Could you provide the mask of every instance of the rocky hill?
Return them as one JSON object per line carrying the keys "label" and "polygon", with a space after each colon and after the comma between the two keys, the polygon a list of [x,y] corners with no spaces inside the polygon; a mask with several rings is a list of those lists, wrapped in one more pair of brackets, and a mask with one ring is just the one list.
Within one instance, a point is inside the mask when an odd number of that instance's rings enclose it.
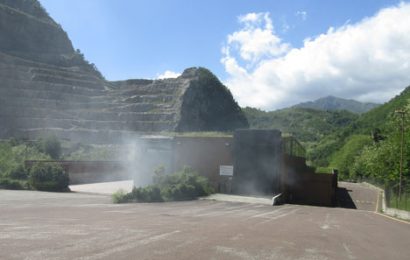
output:
{"label": "rocky hill", "polygon": [[296,105],[293,107],[302,108],[307,108],[319,110],[330,111],[335,111],[346,110],[355,113],[359,114],[364,113],[380,105],[379,104],[371,103],[364,103],[353,100],[340,98],[332,96],[328,96],[326,97],[320,98],[316,100],[302,103]]}
{"label": "rocky hill", "polygon": [[74,49],[65,31],[50,17],[37,0],[0,0],[0,138],[17,137],[33,138],[53,133],[59,137],[78,141],[97,142],[112,142],[135,134],[168,131],[222,131],[248,127],[248,122],[229,91],[211,72],[203,68],[192,68],[185,70],[181,76],[175,79],[151,80],[131,80],[112,82],[106,81],[93,64],[89,63],[79,51]]}

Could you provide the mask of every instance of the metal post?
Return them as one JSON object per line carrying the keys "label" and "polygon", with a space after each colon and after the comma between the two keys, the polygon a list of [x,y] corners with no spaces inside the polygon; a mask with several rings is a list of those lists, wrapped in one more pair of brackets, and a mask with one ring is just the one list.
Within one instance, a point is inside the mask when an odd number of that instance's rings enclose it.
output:
{"label": "metal post", "polygon": [[403,155],[404,137],[404,117],[405,111],[403,110],[396,110],[395,112],[401,115],[401,149],[400,166],[400,170],[399,185],[399,189],[398,198],[399,202],[401,199],[402,187],[402,183],[403,165]]}

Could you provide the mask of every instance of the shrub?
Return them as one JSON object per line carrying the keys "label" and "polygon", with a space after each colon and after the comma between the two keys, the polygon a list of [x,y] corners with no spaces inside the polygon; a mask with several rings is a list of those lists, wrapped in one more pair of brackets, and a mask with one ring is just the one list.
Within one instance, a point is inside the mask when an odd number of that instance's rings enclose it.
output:
{"label": "shrub", "polygon": [[42,152],[49,155],[52,159],[56,160],[60,158],[61,154],[61,144],[57,137],[55,136],[50,136],[45,139],[40,139],[38,145],[38,149]]}
{"label": "shrub", "polygon": [[209,184],[208,180],[204,177],[199,175],[189,167],[186,167],[181,171],[171,175],[166,175],[162,178],[158,184],[161,188],[161,194],[164,199],[169,201],[176,200],[181,200],[194,199],[198,197],[208,195],[214,192],[213,191]]}
{"label": "shrub", "polygon": [[136,199],[136,201],[145,202],[159,202],[163,201],[163,199],[161,195],[161,189],[156,185],[148,185],[150,186],[139,188],[134,188],[132,192],[131,191],[132,197]]}
{"label": "shrub", "polygon": [[28,186],[24,184],[26,183],[17,180],[13,180],[8,178],[0,178],[0,189],[8,189],[17,190],[26,189],[27,187]]}
{"label": "shrub", "polygon": [[121,189],[116,192],[112,194],[112,198],[114,203],[122,203],[127,202],[128,198],[127,193],[123,190]]}
{"label": "shrub", "polygon": [[113,194],[113,199],[114,203],[133,202],[153,202],[170,201],[191,200],[201,196],[205,196],[213,193],[213,189],[210,186],[208,180],[204,177],[199,175],[191,169],[186,167],[182,171],[169,175],[165,175],[163,168],[158,168],[155,172],[153,180],[154,184],[146,187],[135,188],[129,193],[124,193],[124,191],[119,191]]}
{"label": "shrub", "polygon": [[68,191],[69,178],[68,174],[64,171],[62,167],[56,163],[43,162],[39,162],[34,164],[30,170],[29,179],[29,183],[31,187],[37,190],[48,191]]}
{"label": "shrub", "polygon": [[16,167],[13,168],[6,173],[5,177],[16,180],[24,180],[28,179],[28,172],[26,168],[25,168],[23,164],[21,164]]}

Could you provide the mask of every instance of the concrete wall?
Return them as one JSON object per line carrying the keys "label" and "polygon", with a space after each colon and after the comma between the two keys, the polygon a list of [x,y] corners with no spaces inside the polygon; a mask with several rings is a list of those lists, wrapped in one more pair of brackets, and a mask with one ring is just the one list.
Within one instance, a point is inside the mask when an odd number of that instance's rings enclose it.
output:
{"label": "concrete wall", "polygon": [[233,138],[229,137],[176,137],[174,140],[174,156],[173,163],[174,171],[177,171],[181,169],[185,166],[189,166],[195,170],[200,174],[208,178],[216,191],[220,191],[220,186],[228,181],[227,177],[219,175],[219,169],[220,165],[233,165],[232,150]]}
{"label": "concrete wall", "polygon": [[239,130],[234,133],[234,165],[233,192],[239,194],[245,194],[266,195],[279,194],[281,191],[281,171],[282,143],[281,132],[276,130]]}
{"label": "concrete wall", "polygon": [[336,197],[337,181],[337,174],[325,174],[315,173],[313,169],[305,165],[305,158],[288,156],[289,155],[284,155],[284,162],[285,164],[283,178],[285,185],[285,192],[286,200],[290,203],[307,204],[311,205],[332,206],[334,205]]}

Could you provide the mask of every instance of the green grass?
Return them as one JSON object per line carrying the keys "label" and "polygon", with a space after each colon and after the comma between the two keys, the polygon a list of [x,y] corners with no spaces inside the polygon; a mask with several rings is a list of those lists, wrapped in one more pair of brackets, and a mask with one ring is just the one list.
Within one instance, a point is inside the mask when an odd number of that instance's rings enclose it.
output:
{"label": "green grass", "polygon": [[403,195],[400,201],[397,196],[394,195],[389,198],[388,205],[389,207],[398,209],[403,210],[410,211],[410,194]]}

